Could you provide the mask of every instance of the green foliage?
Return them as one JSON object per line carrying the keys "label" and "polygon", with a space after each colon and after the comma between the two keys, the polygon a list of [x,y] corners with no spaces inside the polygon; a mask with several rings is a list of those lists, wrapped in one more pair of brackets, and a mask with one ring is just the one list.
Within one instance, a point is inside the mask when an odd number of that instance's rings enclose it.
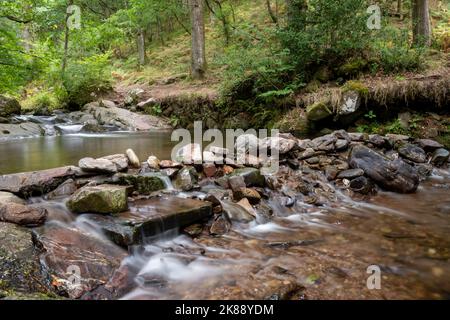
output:
{"label": "green foliage", "polygon": [[42,111],[46,110],[51,111],[57,109],[60,105],[59,99],[55,93],[50,91],[43,90],[31,96],[22,102],[22,106],[24,110],[38,110]]}
{"label": "green foliage", "polygon": [[96,95],[103,93],[111,89],[112,80],[108,61],[108,54],[99,54],[101,55],[96,55],[76,61],[72,61],[67,67],[65,74],[63,75],[62,82],[67,92],[67,102],[70,108],[74,108],[79,107],[96,99]]}
{"label": "green foliage", "polygon": [[369,89],[366,85],[359,81],[352,80],[347,82],[346,82],[342,88],[342,92],[346,93],[344,92],[354,91],[358,93],[364,97],[367,97],[369,93]]}

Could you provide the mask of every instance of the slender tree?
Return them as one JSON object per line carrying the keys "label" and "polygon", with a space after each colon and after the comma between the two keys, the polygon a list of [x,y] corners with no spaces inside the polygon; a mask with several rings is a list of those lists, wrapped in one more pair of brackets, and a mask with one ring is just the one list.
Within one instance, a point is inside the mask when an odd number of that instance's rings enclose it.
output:
{"label": "slender tree", "polygon": [[413,34],[413,42],[416,46],[420,45],[431,46],[431,29],[429,9],[429,5],[428,0],[414,0],[412,4],[412,12]]}
{"label": "slender tree", "polygon": [[192,44],[191,55],[191,71],[193,79],[203,79],[205,75],[207,66],[206,60],[205,47],[205,34],[204,13],[203,0],[189,0],[190,8],[192,25],[191,40]]}

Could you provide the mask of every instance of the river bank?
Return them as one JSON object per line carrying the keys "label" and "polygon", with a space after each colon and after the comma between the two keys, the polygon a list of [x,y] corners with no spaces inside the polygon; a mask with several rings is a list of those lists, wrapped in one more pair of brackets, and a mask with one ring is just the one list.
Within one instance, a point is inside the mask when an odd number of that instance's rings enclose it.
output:
{"label": "river bank", "polygon": [[[450,271],[449,256],[448,189],[450,185],[449,154],[438,142],[399,135],[380,136],[338,131],[312,140],[282,134],[280,171],[276,174],[264,176],[261,170],[267,160],[252,161],[252,166],[204,164],[195,165],[191,161],[203,155],[191,146],[183,149],[178,163],[152,157],[141,163],[133,151],[101,158],[84,158],[75,166],[36,172],[0,176],[1,203],[0,210],[0,250],[1,268],[0,291],[3,298],[148,299],[186,298],[195,299],[246,299],[417,298],[447,298],[450,290],[445,274]],[[369,265],[379,265],[383,273],[383,290],[370,291],[365,287]],[[203,153],[204,160],[224,159],[226,149]],[[191,291],[193,284],[199,289]]]}

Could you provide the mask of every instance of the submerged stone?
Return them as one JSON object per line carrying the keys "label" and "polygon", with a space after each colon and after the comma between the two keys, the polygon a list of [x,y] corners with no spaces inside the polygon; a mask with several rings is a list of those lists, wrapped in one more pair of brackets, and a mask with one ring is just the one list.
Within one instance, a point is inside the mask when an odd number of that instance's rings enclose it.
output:
{"label": "submerged stone", "polygon": [[146,200],[139,200],[130,204],[130,210],[114,216],[87,215],[86,219],[100,228],[112,241],[121,246],[127,246],[141,243],[144,238],[157,235],[171,229],[188,226],[212,215],[212,203],[191,199],[186,199],[175,197],[163,197]]}
{"label": "submerged stone", "polygon": [[128,194],[127,187],[110,185],[101,185],[99,186],[88,186],[78,190],[69,200],[67,203],[67,207],[73,212],[78,213],[90,213],[111,214],[126,211],[128,207]]}

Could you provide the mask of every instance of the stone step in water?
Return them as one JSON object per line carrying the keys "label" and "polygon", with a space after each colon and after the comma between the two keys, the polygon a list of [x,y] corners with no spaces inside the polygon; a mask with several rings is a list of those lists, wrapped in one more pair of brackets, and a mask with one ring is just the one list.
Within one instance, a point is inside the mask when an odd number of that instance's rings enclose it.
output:
{"label": "stone step in water", "polygon": [[170,196],[165,196],[160,198],[155,198],[147,200],[139,200],[129,204],[130,210],[113,216],[106,216],[90,214],[84,216],[86,222],[91,223],[100,229],[114,242],[119,245],[124,247],[141,243],[145,237],[151,237],[172,229],[187,226],[212,215],[212,203],[191,199],[186,199]]}

